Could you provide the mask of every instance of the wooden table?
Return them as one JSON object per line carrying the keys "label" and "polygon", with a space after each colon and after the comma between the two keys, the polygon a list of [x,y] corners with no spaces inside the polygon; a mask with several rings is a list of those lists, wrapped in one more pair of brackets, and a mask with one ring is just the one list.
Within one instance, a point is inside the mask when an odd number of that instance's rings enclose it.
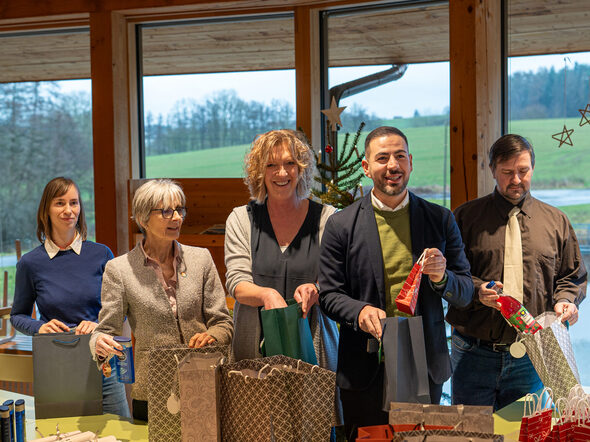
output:
{"label": "wooden table", "polygon": [[10,342],[0,345],[0,367],[3,367],[0,371],[0,381],[29,382],[33,381],[32,343],[32,336],[16,335],[14,339]]}

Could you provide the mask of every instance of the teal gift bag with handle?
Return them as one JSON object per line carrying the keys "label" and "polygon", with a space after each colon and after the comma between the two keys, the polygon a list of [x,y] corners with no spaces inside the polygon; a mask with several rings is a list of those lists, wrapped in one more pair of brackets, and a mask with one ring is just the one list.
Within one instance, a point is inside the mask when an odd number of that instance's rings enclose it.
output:
{"label": "teal gift bag with handle", "polygon": [[317,365],[317,360],[314,348],[309,322],[307,319],[302,317],[302,310],[300,305],[294,299],[286,300],[288,307],[267,310],[261,309],[260,314],[263,334],[264,338],[261,345],[262,355],[267,356],[284,355],[296,359],[300,359],[310,364]]}

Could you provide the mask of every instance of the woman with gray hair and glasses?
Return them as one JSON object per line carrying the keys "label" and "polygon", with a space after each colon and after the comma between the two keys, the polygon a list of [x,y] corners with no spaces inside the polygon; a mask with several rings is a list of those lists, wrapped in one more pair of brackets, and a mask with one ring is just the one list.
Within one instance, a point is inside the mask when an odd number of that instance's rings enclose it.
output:
{"label": "woman with gray hair and glasses", "polygon": [[135,193],[132,205],[132,214],[144,237],[133,250],[110,261],[105,268],[102,287],[102,309],[99,315],[99,324],[94,331],[90,343],[91,350],[98,361],[105,361],[113,355],[121,355],[122,347],[112,338],[122,334],[122,326],[126,316],[135,338],[135,362],[136,380],[132,390],[134,418],[147,421],[148,371],[147,351],[159,347],[185,347],[199,348],[216,342],[223,345],[230,344],[233,332],[233,324],[226,305],[225,294],[210,253],[207,249],[186,246],[177,242],[186,212],[185,196],[179,185],[168,179],[158,179],[146,182]]}

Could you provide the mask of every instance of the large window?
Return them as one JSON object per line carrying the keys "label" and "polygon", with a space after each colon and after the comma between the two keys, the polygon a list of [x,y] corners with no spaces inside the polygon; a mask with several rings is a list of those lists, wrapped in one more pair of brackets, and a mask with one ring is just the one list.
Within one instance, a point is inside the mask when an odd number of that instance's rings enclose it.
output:
{"label": "large window", "polygon": [[[16,262],[15,240],[20,240],[23,253],[39,245],[36,235],[36,213],[44,186],[51,179],[57,176],[66,176],[75,180],[80,188],[85,209],[90,239],[94,238],[95,232],[91,109],[91,80],[72,80],[78,78],[89,78],[89,38],[87,29],[0,36],[0,59],[4,62],[0,71],[0,205],[3,209],[0,215],[0,272],[7,271],[9,275],[8,296],[10,305],[14,290],[14,274]],[[65,79],[57,81],[42,80]]]}
{"label": "large window", "polygon": [[[449,117],[450,91],[450,76],[448,58],[448,5],[441,3],[408,2],[401,6],[393,4],[383,6],[334,11],[328,15],[328,33],[329,87],[334,93],[343,92],[339,105],[347,107],[341,115],[343,125],[339,134],[339,144],[342,144],[345,133],[355,134],[361,121],[366,124],[359,142],[359,148],[362,154],[365,136],[372,130],[381,125],[390,125],[401,129],[408,137],[410,152],[413,157],[413,171],[408,185],[415,193],[441,205],[450,206]],[[428,35],[429,47],[423,47],[417,40],[417,34],[423,41]],[[371,180],[365,177],[362,182],[365,191],[372,186]],[[360,33],[366,35],[362,42],[357,38]],[[370,32],[365,23],[371,23]]]}
{"label": "large window", "polygon": [[[382,125],[389,125],[399,128],[408,138],[414,169],[411,175],[409,187],[418,194],[441,205],[450,206],[449,141],[449,62],[444,62],[432,63],[410,64],[401,78],[341,100],[339,105],[347,107],[341,115],[343,125],[340,137],[342,141],[344,133],[355,134],[361,122],[366,124],[358,146],[362,152],[365,137],[370,131]],[[330,87],[355,80],[379,72],[387,71],[392,66],[362,66],[330,69]],[[362,182],[363,186],[368,188],[372,187],[372,181],[365,177]]]}
{"label": "large window", "polygon": [[295,128],[295,81],[293,43],[293,20],[291,16],[280,15],[254,19],[199,21],[172,25],[146,26],[142,28],[144,128],[145,177],[243,177],[243,163],[245,154],[256,135],[272,129]]}
{"label": "large window", "polygon": [[[509,2],[508,67],[508,131],[526,137],[533,145],[536,155],[536,162],[532,185],[532,195],[562,210],[568,216],[576,231],[586,266],[590,269],[590,179],[587,171],[590,167],[590,157],[587,152],[590,145],[590,125],[584,118],[590,118],[590,112],[582,113],[590,103],[590,50],[587,37],[590,28],[584,16],[587,6],[584,2],[571,1],[546,9],[542,4],[526,5],[522,2]],[[586,350],[590,340],[590,334],[586,325],[590,319],[590,310],[587,299],[580,306],[579,323],[571,327],[570,331],[582,384],[590,386],[590,356]],[[543,20],[551,20],[552,26],[548,28]]]}

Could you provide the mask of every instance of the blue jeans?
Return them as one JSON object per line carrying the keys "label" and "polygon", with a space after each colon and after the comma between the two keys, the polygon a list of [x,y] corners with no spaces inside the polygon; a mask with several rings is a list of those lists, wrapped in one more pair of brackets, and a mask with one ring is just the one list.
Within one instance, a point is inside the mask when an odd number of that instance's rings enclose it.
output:
{"label": "blue jeans", "polygon": [[125,389],[125,384],[119,382],[118,383],[114,374],[107,378],[103,376],[103,413],[115,414],[120,416],[129,418],[131,417],[127,400]]}
{"label": "blue jeans", "polygon": [[490,347],[479,345],[477,339],[461,335],[455,330],[452,336],[451,360],[453,372],[452,377],[452,403],[468,405],[489,405],[494,407],[494,411],[502,408],[529,393],[535,392],[544,387],[528,356],[517,358],[512,357],[508,351],[495,351]]}

